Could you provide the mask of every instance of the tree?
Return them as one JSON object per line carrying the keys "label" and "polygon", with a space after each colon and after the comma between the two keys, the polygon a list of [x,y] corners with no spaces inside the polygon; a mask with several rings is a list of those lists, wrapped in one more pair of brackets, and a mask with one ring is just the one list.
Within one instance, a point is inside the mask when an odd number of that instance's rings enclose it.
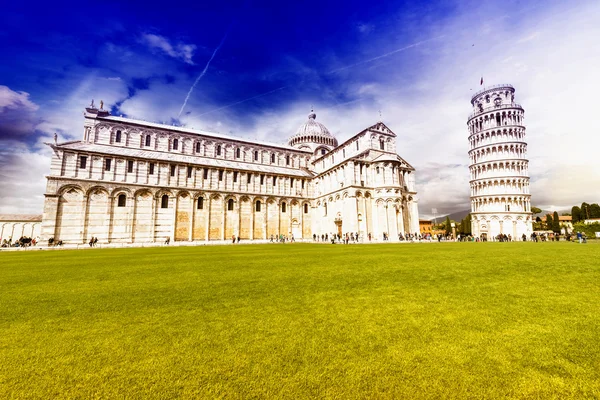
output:
{"label": "tree", "polygon": [[560,233],[561,228],[560,227],[560,223],[559,216],[557,211],[555,211],[553,215],[553,219],[552,228],[553,232],[558,233]]}
{"label": "tree", "polygon": [[598,203],[595,203],[591,204],[589,209],[590,211],[590,218],[600,218],[600,206]]}
{"label": "tree", "polygon": [[546,214],[546,228],[547,230],[551,230],[553,225],[553,219],[551,214]]}
{"label": "tree", "polygon": [[451,222],[448,215],[447,217],[444,226],[445,231],[446,235],[452,234],[452,231]]}
{"label": "tree", "polygon": [[572,218],[572,222],[573,224],[579,222],[581,219],[581,211],[580,207],[576,206],[573,206],[571,212]]}
{"label": "tree", "polygon": [[537,214],[541,213],[543,211],[540,208],[536,207],[531,207],[531,211],[534,215]]}
{"label": "tree", "polygon": [[590,211],[589,209],[590,207],[588,203],[583,202],[581,205],[580,210],[581,208],[580,220],[590,219]]}
{"label": "tree", "polygon": [[465,217],[464,222],[463,232],[469,236],[472,232],[471,225],[472,227],[472,221],[471,214],[469,214]]}

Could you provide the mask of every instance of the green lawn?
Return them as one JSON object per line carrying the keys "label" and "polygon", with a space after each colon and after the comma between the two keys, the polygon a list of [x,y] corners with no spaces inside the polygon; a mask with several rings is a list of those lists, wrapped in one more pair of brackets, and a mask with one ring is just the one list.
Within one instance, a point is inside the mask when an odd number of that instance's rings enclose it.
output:
{"label": "green lawn", "polygon": [[302,244],[27,252],[0,252],[0,398],[81,398],[199,398],[290,398],[393,398],[533,398],[600,398],[600,244],[560,243],[462,243],[342,246]]}

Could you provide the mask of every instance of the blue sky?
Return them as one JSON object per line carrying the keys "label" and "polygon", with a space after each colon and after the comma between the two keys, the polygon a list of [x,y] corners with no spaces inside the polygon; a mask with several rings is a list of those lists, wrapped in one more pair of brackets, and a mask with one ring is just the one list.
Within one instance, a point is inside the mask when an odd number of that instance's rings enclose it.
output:
{"label": "blue sky", "polygon": [[[470,98],[483,75],[486,84],[511,83],[517,88],[516,101],[525,107],[531,169],[533,204],[549,208],[563,208],[582,201],[599,202],[600,173],[595,168],[598,129],[593,121],[600,85],[596,69],[599,64],[600,4],[592,1],[566,2],[508,1],[371,2],[315,2],[247,1],[178,3],[44,2],[3,5],[0,21],[0,145],[0,212],[41,213],[45,183],[43,176],[49,172],[48,147],[43,145],[57,131],[62,141],[82,138],[82,110],[92,99],[104,101],[114,114],[213,130],[232,135],[282,143],[295,132],[313,105],[320,120],[342,141],[377,121],[381,110],[383,121],[398,134],[398,153],[417,168],[420,211],[425,217],[434,206],[442,213],[469,208],[467,117],[471,111]],[[213,56],[211,63],[191,94],[181,116],[179,112],[190,89]]]}

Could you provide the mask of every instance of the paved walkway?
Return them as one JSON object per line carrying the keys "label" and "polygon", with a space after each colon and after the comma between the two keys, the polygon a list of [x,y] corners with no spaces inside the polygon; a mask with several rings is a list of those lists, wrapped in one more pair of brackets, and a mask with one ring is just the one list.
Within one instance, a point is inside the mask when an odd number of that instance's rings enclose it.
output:
{"label": "paved walkway", "polygon": [[[234,245],[275,244],[283,244],[278,242],[272,242],[269,240],[243,240],[238,243],[233,244],[230,240],[206,241],[196,241],[192,242],[182,241],[172,242],[169,244],[155,242],[141,243],[114,243],[102,244],[98,243],[95,247],[90,247],[89,244],[66,244],[62,246],[48,246],[45,244],[39,244],[35,246],[23,247],[18,247],[0,248],[0,251],[25,251],[48,250],[72,250],[76,249],[80,250],[106,248],[139,248],[162,247],[186,247],[205,246]],[[414,242],[408,241],[388,241],[354,242],[350,241],[349,244],[388,244],[393,243],[397,244],[416,243],[434,243],[429,241]],[[330,240],[317,242],[310,240],[298,240],[293,243],[331,244]],[[335,244],[343,245],[342,241]],[[293,244],[287,241],[285,245]]]}

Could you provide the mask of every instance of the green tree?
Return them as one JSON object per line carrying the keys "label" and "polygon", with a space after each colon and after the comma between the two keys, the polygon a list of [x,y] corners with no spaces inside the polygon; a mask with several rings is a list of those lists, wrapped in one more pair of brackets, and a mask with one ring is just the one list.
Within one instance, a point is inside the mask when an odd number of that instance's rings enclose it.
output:
{"label": "green tree", "polygon": [[598,203],[595,203],[591,204],[589,209],[590,211],[590,218],[600,218],[600,206]]}
{"label": "green tree", "polygon": [[449,216],[447,216],[444,226],[445,231],[446,235],[451,234],[452,232],[451,222],[449,218]]}
{"label": "green tree", "polygon": [[579,222],[581,219],[581,211],[580,207],[576,206],[573,206],[571,212],[572,218],[572,222],[573,224]]}
{"label": "green tree", "polygon": [[557,211],[556,210],[553,214],[553,219],[552,228],[553,232],[558,233],[560,233],[561,228],[560,227],[560,223],[559,216]]}
{"label": "green tree", "polygon": [[465,217],[464,222],[463,230],[464,234],[469,235],[472,233],[471,224],[472,226],[472,221],[471,214],[469,214]]}
{"label": "green tree", "polygon": [[553,225],[553,219],[551,214],[546,214],[545,229],[547,230],[551,230]]}
{"label": "green tree", "polygon": [[543,211],[540,208],[536,207],[531,207],[531,211],[534,215],[537,214],[541,213]]}
{"label": "green tree", "polygon": [[590,219],[590,211],[589,209],[590,207],[588,203],[583,202],[581,205],[580,210],[581,208],[580,220]]}

